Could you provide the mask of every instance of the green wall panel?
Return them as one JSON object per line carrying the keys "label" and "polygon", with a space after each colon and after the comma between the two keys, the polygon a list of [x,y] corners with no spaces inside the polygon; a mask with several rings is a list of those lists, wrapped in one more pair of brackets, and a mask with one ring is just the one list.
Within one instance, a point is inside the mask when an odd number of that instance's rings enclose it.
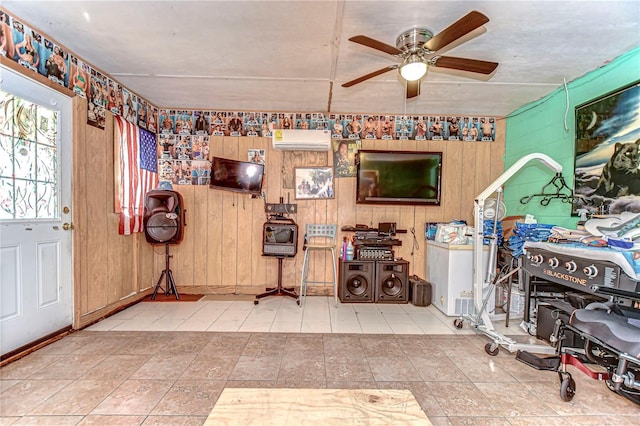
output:
{"label": "green wall panel", "polygon": [[[575,155],[575,107],[591,100],[640,80],[640,48],[635,48],[612,61],[606,65],[568,83],[567,88],[561,87],[538,101],[525,105],[506,117],[505,170],[525,154],[540,152],[548,155],[563,166],[563,175],[568,185],[573,189],[573,171]],[[571,216],[571,205],[557,200],[552,201],[548,206],[541,206],[538,199],[524,205],[518,201],[524,196],[540,192],[543,185],[550,181],[554,174],[551,170],[536,161],[532,161],[505,184],[504,197],[509,215],[533,214],[540,223],[550,223],[567,227],[575,227],[578,218]]]}

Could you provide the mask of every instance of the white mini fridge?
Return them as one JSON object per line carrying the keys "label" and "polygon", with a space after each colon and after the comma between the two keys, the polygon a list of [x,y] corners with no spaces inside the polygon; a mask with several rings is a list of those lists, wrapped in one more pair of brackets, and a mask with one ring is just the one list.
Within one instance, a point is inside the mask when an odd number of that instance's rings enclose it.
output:
{"label": "white mini fridge", "polygon": [[[465,314],[470,314],[474,313],[473,288],[473,245],[452,245],[426,240],[426,278],[432,285],[433,298],[431,303],[448,316],[459,316]],[[486,276],[489,250],[489,246],[483,246],[483,277]],[[491,315],[495,309],[495,297],[491,297],[487,308]]]}

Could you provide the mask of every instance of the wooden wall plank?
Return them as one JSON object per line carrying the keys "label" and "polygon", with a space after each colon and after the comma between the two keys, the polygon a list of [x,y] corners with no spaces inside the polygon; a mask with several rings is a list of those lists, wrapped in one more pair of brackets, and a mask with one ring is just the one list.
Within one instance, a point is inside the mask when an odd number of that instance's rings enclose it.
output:
{"label": "wooden wall plank", "polygon": [[186,230],[193,235],[193,279],[190,285],[203,286],[207,283],[207,268],[208,260],[207,258],[208,234],[208,192],[215,191],[207,186],[193,186],[193,195],[192,204],[190,207],[188,226]]}
{"label": "wooden wall plank", "polygon": [[[196,188],[190,185],[175,185],[174,189],[182,195],[185,211],[185,221],[186,225],[183,234],[183,240],[178,244],[171,244],[169,247],[170,254],[174,257],[170,258],[172,272],[177,286],[185,285],[189,285],[194,282],[194,241],[199,238],[199,225],[197,217],[194,213],[198,210],[195,206],[196,202],[194,193]],[[164,269],[164,246],[160,245],[157,251],[161,253],[160,258],[162,269]]]}
{"label": "wooden wall plank", "polygon": [[[254,258],[258,256],[257,251],[254,251],[254,244],[255,236],[251,234],[252,226],[253,204],[257,203],[261,204],[261,199],[252,199],[251,195],[243,194],[239,194],[237,198],[238,204],[237,209],[238,220],[237,225],[237,259],[247,259],[248,262],[252,262]],[[237,275],[236,282],[238,286],[251,286],[251,263],[245,263],[237,268]],[[238,139],[238,150],[236,159],[242,161],[248,161],[248,149],[253,147],[253,138],[246,137],[242,137]]]}
{"label": "wooden wall plank", "polygon": [[107,217],[107,203],[105,191],[105,179],[112,179],[113,173],[113,167],[107,168],[105,159],[107,150],[112,149],[112,135],[107,136],[104,130],[93,127],[87,127],[86,150],[87,154],[85,158],[87,174],[85,184],[87,188],[86,194],[87,204],[87,226],[88,230],[87,247],[88,279],[102,283],[102,285],[89,287],[87,305],[83,311],[90,312],[109,304],[109,299],[108,247],[105,243],[105,236],[114,231],[109,229]]}
{"label": "wooden wall plank", "polygon": [[[214,292],[216,287],[222,287],[222,257],[223,245],[222,241],[223,219],[223,210],[222,206],[223,190],[213,189],[208,191],[207,202],[207,214],[208,220],[203,229],[206,228],[207,244],[207,287],[206,291]],[[217,136],[211,136],[210,141],[210,157],[224,157],[224,138]]]}
{"label": "wooden wall plank", "polygon": [[73,181],[72,202],[71,210],[72,218],[75,228],[73,232],[74,274],[74,327],[79,328],[81,321],[81,315],[88,305],[88,281],[87,242],[88,236],[87,215],[87,185],[77,183],[84,183],[86,179],[86,134],[87,100],[76,96],[72,101],[73,109],[73,127],[72,131],[73,149],[73,170],[72,177]]}
{"label": "wooden wall plank", "polygon": [[[235,288],[237,286],[238,254],[238,246],[237,242],[238,236],[238,204],[240,196],[236,193],[227,191],[222,191],[222,210],[223,214],[222,243],[222,284],[226,286]],[[238,137],[224,137],[223,142],[223,154],[225,158],[238,159]]]}

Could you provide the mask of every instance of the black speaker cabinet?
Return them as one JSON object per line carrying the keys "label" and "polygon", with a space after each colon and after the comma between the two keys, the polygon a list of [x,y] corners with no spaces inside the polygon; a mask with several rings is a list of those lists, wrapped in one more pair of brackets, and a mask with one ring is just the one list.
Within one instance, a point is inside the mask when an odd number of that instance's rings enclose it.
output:
{"label": "black speaker cabinet", "polygon": [[409,265],[409,261],[399,260],[395,261],[376,261],[376,278],[375,303],[407,303],[409,299],[409,279],[408,275]]}
{"label": "black speaker cabinet", "polygon": [[177,244],[181,242],[184,233],[185,219],[185,212],[183,200],[180,193],[170,190],[155,189],[150,191],[145,195],[143,225],[147,242],[154,244]]}
{"label": "black speaker cabinet", "polygon": [[375,281],[375,261],[346,261],[340,260],[340,273],[338,291],[339,300],[343,303],[371,303],[374,301]]}

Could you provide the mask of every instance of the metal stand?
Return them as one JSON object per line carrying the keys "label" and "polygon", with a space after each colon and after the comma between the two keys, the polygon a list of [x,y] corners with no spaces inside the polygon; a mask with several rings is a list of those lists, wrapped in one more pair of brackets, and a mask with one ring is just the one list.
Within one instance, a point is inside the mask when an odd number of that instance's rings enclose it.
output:
{"label": "metal stand", "polygon": [[[482,250],[484,237],[483,232],[485,200],[496,191],[502,192],[502,186],[521,169],[531,161],[536,160],[554,171],[558,174],[562,172],[562,166],[545,154],[539,153],[531,153],[518,160],[474,199],[474,221],[475,227],[473,243],[474,247],[474,272],[473,289],[475,309],[475,313],[466,315],[455,320],[454,325],[461,329],[463,321],[467,320],[474,330],[489,337],[492,341],[485,346],[485,351],[492,356],[497,355],[501,346],[511,352],[522,350],[535,353],[551,354],[556,352],[554,347],[540,345],[520,343],[496,331],[486,308],[488,300],[496,283],[491,268],[495,264],[495,246],[493,241],[491,255],[494,256],[489,262],[487,278],[483,277],[483,266]],[[487,296],[483,299],[483,290],[489,286]]]}
{"label": "metal stand", "polygon": [[161,284],[164,277],[165,283],[164,292],[167,297],[171,294],[175,295],[176,299],[179,299],[179,297],[171,269],[170,268],[170,258],[172,257],[169,253],[169,244],[165,244],[165,268],[162,272],[157,283],[151,298],[153,300],[155,300],[158,290],[162,290]]}
{"label": "metal stand", "polygon": [[282,280],[283,256],[277,256],[278,260],[278,276],[277,287],[273,288],[266,288],[265,292],[255,296],[254,304],[256,305],[259,303],[259,299],[269,296],[286,296],[291,297],[297,299],[297,303],[299,306],[300,302],[297,295],[295,292],[293,287],[285,288],[282,287]]}

